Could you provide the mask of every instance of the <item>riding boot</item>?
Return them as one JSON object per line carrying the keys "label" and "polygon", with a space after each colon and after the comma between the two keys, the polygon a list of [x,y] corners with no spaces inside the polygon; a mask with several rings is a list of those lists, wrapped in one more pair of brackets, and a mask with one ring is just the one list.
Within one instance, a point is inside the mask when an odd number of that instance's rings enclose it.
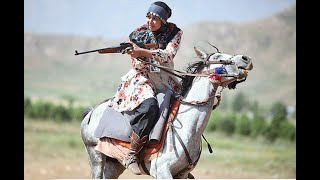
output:
{"label": "riding boot", "polygon": [[125,167],[137,175],[141,175],[141,172],[138,165],[139,162],[138,155],[144,144],[148,140],[148,136],[144,136],[141,138],[134,132],[132,132],[130,145],[129,152],[124,159],[124,163]]}

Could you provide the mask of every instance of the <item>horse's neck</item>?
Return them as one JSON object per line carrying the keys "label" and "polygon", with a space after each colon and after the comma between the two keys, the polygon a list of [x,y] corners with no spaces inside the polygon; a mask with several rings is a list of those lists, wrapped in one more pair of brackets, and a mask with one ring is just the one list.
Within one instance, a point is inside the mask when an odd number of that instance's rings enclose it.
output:
{"label": "horse's neck", "polygon": [[185,98],[187,102],[188,101],[200,101],[206,98],[207,98],[213,94],[210,93],[216,93],[214,92],[213,91],[213,84],[204,77],[196,77],[193,81],[193,83],[190,89]]}
{"label": "horse's neck", "polygon": [[[203,133],[208,122],[208,118],[210,117],[211,112],[214,98],[211,98],[206,104],[197,106],[185,104],[180,105],[179,113],[177,118],[178,122],[174,122],[178,127],[181,126],[180,132],[183,132],[188,138],[192,138],[193,141],[199,141]],[[212,83],[207,80],[206,77],[196,77],[193,82],[192,86],[189,91],[185,97],[184,101],[190,102],[193,101],[200,101],[215,95],[215,89]]]}

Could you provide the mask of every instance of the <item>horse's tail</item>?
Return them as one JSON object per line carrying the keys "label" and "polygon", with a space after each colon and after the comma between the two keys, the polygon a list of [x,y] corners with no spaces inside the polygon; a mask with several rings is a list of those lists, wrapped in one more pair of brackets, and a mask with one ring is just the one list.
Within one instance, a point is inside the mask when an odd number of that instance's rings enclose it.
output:
{"label": "horse's tail", "polygon": [[87,109],[86,107],[82,113],[82,119],[84,119],[87,114],[94,109],[91,107],[87,107]]}

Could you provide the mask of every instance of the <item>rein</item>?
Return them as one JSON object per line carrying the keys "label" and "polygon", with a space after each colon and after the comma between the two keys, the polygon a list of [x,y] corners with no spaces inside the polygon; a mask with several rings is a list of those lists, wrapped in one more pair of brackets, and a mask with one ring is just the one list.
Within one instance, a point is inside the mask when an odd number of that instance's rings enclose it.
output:
{"label": "rein", "polygon": [[[200,106],[204,105],[214,98],[217,98],[217,103],[213,105],[212,110],[212,111],[216,109],[217,105],[218,107],[221,101],[221,94],[223,90],[223,87],[219,92],[215,93],[217,94],[213,96],[209,96],[208,98],[203,99],[199,101],[184,101],[182,96],[180,95],[178,95],[177,99],[179,100],[181,104],[189,105]],[[216,87],[215,92],[217,89]]]}
{"label": "rein", "polygon": [[[196,73],[189,73],[181,71],[168,67],[152,63],[141,59],[142,58],[136,58],[141,61],[143,61],[142,62],[153,66],[159,68],[164,71],[182,79],[184,79],[183,75],[184,76],[188,76],[201,77],[206,77],[210,76],[210,74],[214,72],[214,70],[202,71],[204,72]],[[234,62],[230,60],[229,60],[209,61],[208,58],[209,59],[211,55],[208,56],[208,57],[204,62],[205,65],[216,64],[222,64],[227,65],[234,64]],[[219,76],[230,77],[237,77],[236,75],[224,74],[219,74]]]}
{"label": "rein", "polygon": [[[140,58],[136,58],[142,62],[151,65],[160,69],[170,74],[180,78],[183,79],[187,76],[200,77],[209,77],[215,70],[213,69],[205,71],[202,71],[198,73],[189,73],[181,71],[168,67],[161,65],[155,64],[144,60]],[[183,96],[179,95],[176,97],[182,104],[186,104],[191,105],[200,106],[205,104],[216,97],[218,101],[217,104],[214,105],[212,109],[213,110],[220,104],[221,98],[221,93],[223,89],[217,95],[209,96],[209,97],[199,101],[192,101],[188,102],[183,100]],[[219,64],[227,65],[231,65],[234,64],[234,61],[230,60],[209,61],[210,57],[216,53],[210,53],[206,58],[203,62],[204,62],[204,65]],[[226,77],[232,77],[236,78],[239,76],[223,73],[225,74],[219,74],[219,76]]]}

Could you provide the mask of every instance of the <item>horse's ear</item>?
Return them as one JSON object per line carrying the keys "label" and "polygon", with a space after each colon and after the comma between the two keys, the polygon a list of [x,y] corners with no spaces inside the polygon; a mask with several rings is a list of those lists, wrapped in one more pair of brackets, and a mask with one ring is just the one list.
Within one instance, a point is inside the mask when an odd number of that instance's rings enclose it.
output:
{"label": "horse's ear", "polygon": [[206,55],[208,54],[202,51],[196,47],[194,46],[195,53],[196,53],[199,58],[203,59],[207,58],[208,55]]}

